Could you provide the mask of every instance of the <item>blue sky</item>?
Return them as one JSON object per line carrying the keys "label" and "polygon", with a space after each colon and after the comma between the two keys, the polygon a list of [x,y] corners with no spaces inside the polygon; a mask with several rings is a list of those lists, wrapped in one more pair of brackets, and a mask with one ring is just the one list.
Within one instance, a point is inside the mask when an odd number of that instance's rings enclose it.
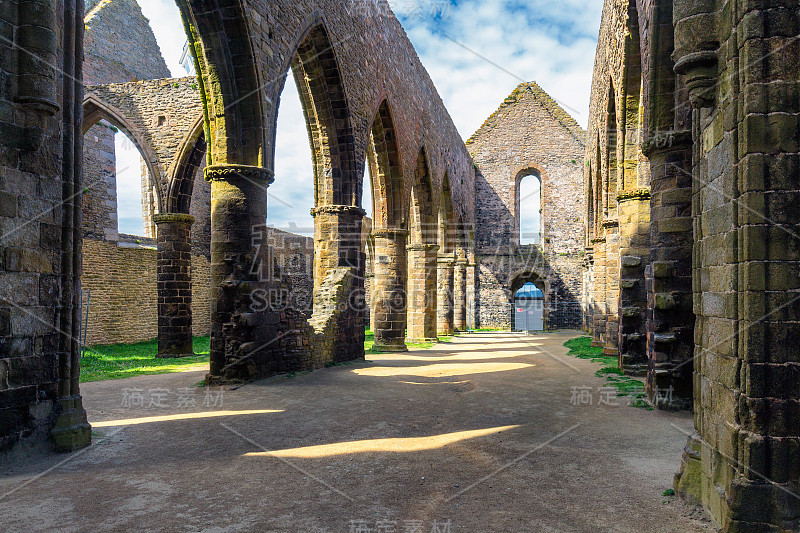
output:
{"label": "blue sky", "polygon": [[[521,82],[536,81],[585,128],[587,123],[592,70],[603,0],[562,0],[558,2],[533,0],[389,0],[430,75],[463,138],[467,139],[516,87]],[[276,147],[276,180],[269,190],[268,224],[283,228],[309,228],[314,223],[308,212],[313,205],[313,190],[311,156],[298,96],[290,76],[281,99]],[[138,0],[145,14],[150,20],[165,59],[174,75],[183,75],[178,62],[184,41],[178,13],[173,0]],[[118,182],[120,200],[120,232],[141,234],[141,209],[134,196],[138,194],[138,178],[120,175]],[[131,166],[131,155],[120,153],[120,167]]]}

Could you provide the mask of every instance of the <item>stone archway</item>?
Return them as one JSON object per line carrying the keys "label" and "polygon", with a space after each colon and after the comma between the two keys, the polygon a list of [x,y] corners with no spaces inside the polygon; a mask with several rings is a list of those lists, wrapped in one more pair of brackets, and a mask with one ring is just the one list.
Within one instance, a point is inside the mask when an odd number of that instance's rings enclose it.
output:
{"label": "stone archway", "polygon": [[439,250],[437,262],[437,334],[442,335],[452,335],[454,331],[454,272],[456,259],[455,254],[455,235],[454,216],[449,174],[445,172],[442,182],[438,213],[438,236]]}
{"label": "stone archway", "polygon": [[436,327],[437,317],[437,300],[436,295],[437,273],[437,253],[440,247],[436,242],[437,236],[437,225],[434,213],[434,202],[429,165],[424,146],[418,154],[412,182],[409,214],[410,244],[408,248],[408,270],[409,274],[408,289],[408,320],[409,336],[412,342],[438,342]]}
{"label": "stone archway", "polygon": [[405,222],[402,165],[391,111],[388,101],[383,100],[378,110],[371,129],[367,152],[373,195],[373,274],[373,308],[370,314],[374,316],[375,349],[382,351],[405,351],[407,297],[406,293],[407,273],[406,247],[408,232]]}
{"label": "stone archway", "polygon": [[544,295],[544,329],[547,330],[548,326],[548,318],[547,314],[548,306],[548,287],[547,278],[536,271],[530,270],[526,270],[513,273],[509,280],[507,288],[508,292],[510,314],[509,321],[513,330],[515,307],[514,309],[515,296],[520,289],[528,283],[533,283]]}
{"label": "stone archway", "polygon": [[[84,102],[84,132],[101,119],[105,119],[128,136],[139,150],[148,170],[148,190],[153,191],[146,203],[150,208],[145,216],[151,235],[156,239],[156,293],[153,297],[158,312],[152,318],[158,329],[158,355],[164,357],[179,357],[193,355],[192,268],[193,257],[191,230],[195,219],[190,213],[194,181],[205,150],[201,114],[190,127],[191,109],[184,109],[185,117],[175,120],[170,115],[169,102],[176,93],[190,100],[194,95],[193,80],[186,78],[179,82],[159,80],[146,81],[146,91],[138,84],[114,84],[93,87]],[[167,159],[175,156],[166,148],[180,139],[181,146],[176,159]],[[142,93],[150,95],[144,108]],[[180,137],[184,132],[188,133],[184,139]]]}
{"label": "stone archway", "polygon": [[155,149],[148,143],[140,129],[132,124],[126,117],[124,112],[101,100],[90,93],[84,101],[83,106],[84,118],[81,133],[86,134],[90,128],[101,120],[105,120],[123,132],[134,144],[139,151],[145,163],[150,177],[151,185],[155,190],[154,199],[156,203],[156,212],[162,212],[162,204],[164,196],[161,189],[160,178],[162,174],[162,167]]}

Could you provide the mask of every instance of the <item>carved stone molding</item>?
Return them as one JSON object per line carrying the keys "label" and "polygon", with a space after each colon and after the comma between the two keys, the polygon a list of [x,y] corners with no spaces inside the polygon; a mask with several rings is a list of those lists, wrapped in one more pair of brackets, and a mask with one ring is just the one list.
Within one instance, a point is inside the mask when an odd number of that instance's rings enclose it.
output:
{"label": "carved stone molding", "polygon": [[380,228],[372,231],[372,236],[376,238],[393,238],[399,236],[405,237],[409,235],[409,231],[404,229],[396,228]]}
{"label": "carved stone molding", "polygon": [[434,244],[418,244],[416,245],[410,245],[405,248],[409,251],[423,251],[438,252],[441,246]]}
{"label": "carved stone molding", "polygon": [[195,217],[191,215],[187,214],[179,213],[165,213],[163,214],[157,214],[153,215],[153,221],[156,225],[163,223],[183,223],[191,225],[195,222]]}
{"label": "carved stone molding", "polygon": [[606,229],[614,228],[618,228],[619,226],[619,221],[617,220],[604,220],[602,223],[602,227]]}
{"label": "carved stone molding", "polygon": [[350,215],[358,217],[362,217],[366,216],[366,211],[357,206],[333,205],[326,205],[311,209],[310,212],[312,217],[316,217],[318,215]]}
{"label": "carved stone molding", "polygon": [[274,181],[274,172],[266,168],[256,166],[229,164],[215,165],[209,166],[204,169],[204,175],[206,180],[210,182],[217,181],[226,181],[232,178],[243,178],[266,183],[268,185]]}
{"label": "carved stone molding", "polygon": [[678,75],[684,75],[690,101],[695,108],[711,107],[715,106],[715,93],[718,76],[718,54],[716,50],[704,50],[687,54],[679,58],[674,65],[674,70]]}
{"label": "carved stone molding", "polygon": [[618,203],[622,203],[627,201],[636,200],[644,201],[646,200],[650,200],[651,196],[651,192],[650,189],[637,189],[635,190],[622,192],[617,195],[617,199]]}

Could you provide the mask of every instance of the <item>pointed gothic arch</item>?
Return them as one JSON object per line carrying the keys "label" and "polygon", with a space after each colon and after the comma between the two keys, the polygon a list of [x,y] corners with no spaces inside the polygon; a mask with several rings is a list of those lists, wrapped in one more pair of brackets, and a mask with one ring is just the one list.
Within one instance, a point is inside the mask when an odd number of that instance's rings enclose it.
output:
{"label": "pointed gothic arch", "polygon": [[301,100],[314,161],[315,203],[317,207],[328,205],[360,206],[362,180],[361,167],[356,158],[351,114],[334,46],[323,23],[319,22],[307,32],[292,59],[291,67]]}
{"label": "pointed gothic arch", "polygon": [[397,138],[390,106],[387,100],[383,100],[380,105],[372,124],[367,149],[367,157],[370,178],[372,182],[373,208],[373,223],[375,229],[405,227],[406,219],[404,208],[403,188],[404,182],[401,158],[397,143]]}

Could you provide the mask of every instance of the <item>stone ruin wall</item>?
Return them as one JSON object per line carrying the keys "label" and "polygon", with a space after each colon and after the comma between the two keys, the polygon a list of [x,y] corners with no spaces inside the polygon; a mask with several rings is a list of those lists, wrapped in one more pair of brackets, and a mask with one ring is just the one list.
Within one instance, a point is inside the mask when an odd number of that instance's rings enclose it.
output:
{"label": "stone ruin wall", "polygon": [[[84,290],[91,290],[86,343],[90,346],[150,341],[158,336],[156,252],[156,242],[151,239],[123,234],[118,242],[107,242],[90,239],[84,239],[83,250],[85,261],[91,261],[84,268],[82,283]],[[310,317],[313,291],[313,279],[311,272],[313,261],[313,239],[285,232],[272,228],[267,228],[272,255],[278,265],[283,265],[281,274],[287,278],[291,307]],[[192,274],[192,327],[194,336],[207,337],[210,330],[211,291],[210,284],[210,263],[205,255],[193,255],[191,264]]]}
{"label": "stone ruin wall", "polygon": [[[520,85],[467,143],[478,170],[475,189],[476,223],[477,298],[475,304],[476,326],[510,330],[512,326],[513,284],[538,279],[545,296],[547,328],[579,327],[580,298],[583,291],[582,267],[584,242],[583,162],[585,147],[585,133],[571,117],[534,82]],[[519,245],[519,179],[533,173],[541,178],[541,245]]]}
{"label": "stone ruin wall", "polygon": [[[792,295],[798,290],[796,236],[786,229],[797,225],[798,165],[797,78],[786,66],[796,63],[798,20],[796,9],[780,3],[715,1],[662,3],[651,1],[628,2],[616,0],[605,3],[597,56],[590,117],[588,181],[616,170],[605,155],[612,138],[606,133],[610,94],[618,111],[632,93],[621,74],[640,64],[643,75],[641,149],[648,156],[640,177],[649,178],[650,200],[636,211],[649,231],[649,255],[626,251],[640,234],[625,226],[623,203],[630,199],[626,186],[603,191],[611,200],[609,212],[620,225],[598,225],[604,234],[593,234],[594,262],[589,264],[595,287],[589,303],[596,309],[592,321],[596,343],[626,356],[627,319],[645,328],[647,351],[647,383],[651,399],[655,386],[675,385],[680,406],[693,403],[696,433],[690,436],[674,486],[679,495],[704,506],[723,533],[800,531],[800,499],[792,496],[800,485],[800,469],[797,451],[800,440],[800,383],[796,345],[798,305]],[[633,280],[646,289],[647,305],[626,303]],[[641,57],[633,56],[629,34],[638,26]],[[622,330],[608,326],[618,320]],[[624,161],[631,156],[620,150]]]}
{"label": "stone ruin wall", "polygon": [[[34,21],[48,26],[56,36],[50,48],[39,51],[45,65],[55,64],[70,77],[38,72],[12,51],[0,60],[1,77],[14,81],[7,92],[0,92],[0,153],[2,205],[0,220],[3,230],[15,230],[13,240],[3,242],[0,293],[0,385],[0,448],[6,450],[21,439],[30,437],[33,445],[62,450],[75,450],[92,440],[79,394],[78,330],[76,305],[79,301],[81,249],[72,243],[79,243],[84,229],[73,225],[81,217],[74,212],[70,188],[78,187],[82,161],[72,161],[76,148],[62,127],[80,127],[80,102],[83,88],[68,80],[81,78],[82,53],[69,39],[86,22],[73,13],[74,3],[33,3],[54,16]],[[405,176],[412,176],[417,156],[424,145],[429,156],[436,198],[440,197],[442,179],[449,172],[455,208],[468,225],[473,223],[474,172],[472,162],[427,73],[420,64],[398,21],[378,1],[379,13],[364,13],[362,6],[338,2],[304,2],[277,6],[270,1],[248,4],[257,16],[248,16],[261,80],[276,80],[285,72],[291,55],[312,21],[307,14],[325,11],[331,42],[342,44],[351,33],[376,37],[337,49],[351,107],[356,160],[364,160],[366,144],[376,109],[386,97],[392,102]],[[363,355],[363,345],[356,334],[360,316],[342,312],[338,305],[320,307],[315,324],[290,312],[280,317],[280,330],[300,333],[286,336],[275,349],[286,356],[277,368],[299,368],[288,362],[295,353],[314,367]],[[335,269],[319,283],[317,293],[327,303],[341,302],[358,283],[351,269]],[[35,11],[28,4],[0,3],[0,18],[6,27],[15,28],[25,20],[30,28]],[[267,130],[274,125],[274,108],[260,122]],[[275,371],[275,367],[252,372],[251,377]],[[49,105],[29,105],[28,95]],[[97,2],[102,11],[114,2]],[[165,176],[153,173],[153,183]],[[139,38],[129,50],[142,46]],[[210,35],[209,28],[201,28],[201,34]],[[345,349],[345,353],[335,353],[333,347]],[[41,212],[49,213],[48,217],[35,218]],[[275,56],[287,62],[270,61]],[[281,87],[273,85],[277,97]],[[361,191],[353,190],[354,200]]]}
{"label": "stone ruin wall", "polygon": [[[83,257],[83,301],[88,300],[88,322],[84,324],[86,344],[99,345],[148,341],[156,337],[158,324],[157,309],[155,229],[152,219],[160,199],[153,192],[152,180],[143,161],[141,168],[144,228],[141,236],[120,236],[118,229],[115,134],[118,129],[101,120],[84,134]],[[171,114],[197,115],[200,108],[195,82],[190,79],[152,82],[146,80],[169,79],[170,74],[147,20],[135,0],[93,1],[86,4],[84,83],[89,86],[85,93],[103,93],[101,99],[122,114],[124,119],[139,126],[136,130],[167,163],[166,154],[176,151],[181,139],[164,132],[174,125]],[[196,336],[206,336],[210,330],[210,188],[203,178],[201,169],[195,182],[192,211],[196,221],[192,229],[193,331]],[[131,96],[137,92],[140,97],[131,103]],[[115,100],[115,88],[122,95]],[[165,91],[169,101],[165,107]],[[87,320],[85,310],[81,319]],[[176,128],[179,134],[186,129]]]}

